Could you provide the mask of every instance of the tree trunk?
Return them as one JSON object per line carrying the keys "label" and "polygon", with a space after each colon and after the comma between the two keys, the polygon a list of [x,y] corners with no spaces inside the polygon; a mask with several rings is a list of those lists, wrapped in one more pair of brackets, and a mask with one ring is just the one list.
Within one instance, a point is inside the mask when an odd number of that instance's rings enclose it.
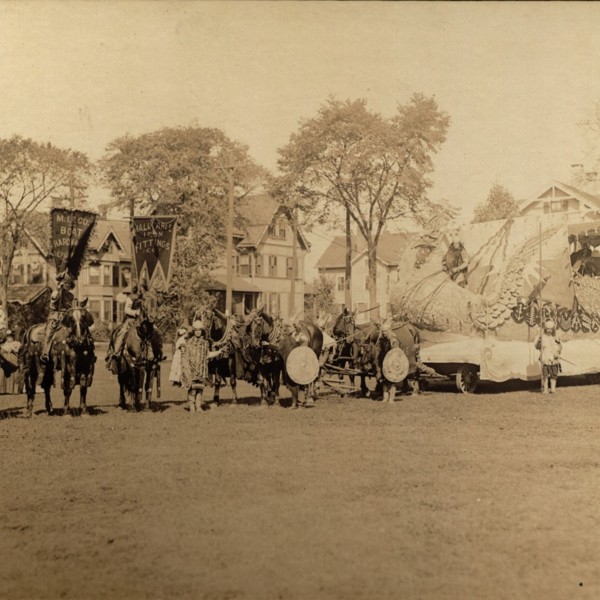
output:
{"label": "tree trunk", "polygon": [[352,247],[351,224],[351,219],[350,212],[346,207],[346,245],[345,268],[345,304],[348,311],[352,311]]}
{"label": "tree trunk", "polygon": [[[377,306],[377,246],[370,240],[368,240],[368,278],[369,300],[369,308],[372,309]],[[374,317],[378,315],[378,311],[372,311],[370,316]]]}

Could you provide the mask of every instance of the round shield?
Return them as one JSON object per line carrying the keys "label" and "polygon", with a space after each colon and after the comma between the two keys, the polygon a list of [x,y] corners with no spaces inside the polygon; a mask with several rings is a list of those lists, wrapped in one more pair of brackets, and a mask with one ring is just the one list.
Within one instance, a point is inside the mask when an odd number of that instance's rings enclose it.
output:
{"label": "round shield", "polygon": [[319,373],[319,362],[315,352],[307,346],[298,346],[291,351],[286,360],[286,367],[287,373],[292,380],[299,385],[306,385],[313,382],[317,377]]}
{"label": "round shield", "polygon": [[382,365],[382,371],[385,378],[392,383],[399,383],[405,379],[409,372],[409,362],[407,357],[403,351],[399,348],[393,348],[385,355]]}

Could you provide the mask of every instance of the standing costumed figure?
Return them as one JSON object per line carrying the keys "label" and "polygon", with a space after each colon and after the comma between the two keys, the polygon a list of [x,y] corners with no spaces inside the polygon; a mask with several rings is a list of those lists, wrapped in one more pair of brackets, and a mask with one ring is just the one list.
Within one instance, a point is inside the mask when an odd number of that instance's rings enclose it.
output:
{"label": "standing costumed figure", "polygon": [[556,393],[557,376],[561,370],[560,361],[560,356],[562,349],[562,343],[556,334],[555,323],[551,320],[547,320],[544,324],[543,332],[538,335],[534,342],[534,347],[540,351],[540,359],[542,370],[542,393]]}
{"label": "standing costumed figure", "polygon": [[169,381],[175,386],[182,386],[182,351],[186,343],[188,330],[187,327],[181,327],[177,332],[177,339],[175,343],[175,349],[169,375]]}
{"label": "standing costumed figure", "polygon": [[182,385],[186,387],[188,391],[189,408],[190,412],[196,412],[208,408],[208,402],[202,402],[202,396],[204,389],[208,383],[208,360],[219,355],[219,351],[210,352],[210,340],[208,339],[206,327],[202,321],[197,320],[192,323],[192,334],[181,347],[182,377]]}
{"label": "standing costumed figure", "polygon": [[384,375],[382,370],[384,358],[391,349],[400,347],[399,342],[393,332],[390,324],[386,322],[382,325],[380,334],[375,344],[375,351],[376,375],[377,381],[383,386],[383,403],[388,402],[392,404],[395,402],[396,384],[387,380]]}

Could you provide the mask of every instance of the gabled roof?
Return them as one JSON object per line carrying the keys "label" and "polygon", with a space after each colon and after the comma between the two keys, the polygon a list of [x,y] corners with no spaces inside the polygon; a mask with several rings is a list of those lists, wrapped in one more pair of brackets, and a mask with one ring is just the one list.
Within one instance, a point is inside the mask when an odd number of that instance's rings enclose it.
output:
{"label": "gabled roof", "polygon": [[130,224],[128,220],[112,220],[99,218],[96,222],[95,228],[89,246],[90,250],[98,252],[111,235],[116,239],[121,248],[120,252],[124,258],[131,259],[131,235]]}
{"label": "gabled roof", "polygon": [[524,200],[520,203],[520,210],[521,212],[533,203],[544,199],[545,194],[554,187],[558,188],[565,192],[567,196],[575,198],[580,201],[591,205],[591,208],[595,208],[600,209],[600,197],[560,181],[556,180],[552,180],[550,183],[543,187],[535,197]]}
{"label": "gabled roof", "polygon": [[[286,208],[277,203],[273,198],[266,194],[255,194],[257,195],[248,196],[241,200],[238,207],[238,212],[241,218],[239,225],[239,229],[245,233],[245,236],[238,245],[240,247],[257,247],[267,234],[268,228],[272,221],[274,216],[279,213],[286,216],[290,222],[290,215]],[[304,236],[300,228],[298,228],[298,239],[306,251],[310,245]]]}
{"label": "gabled roof", "polygon": [[[380,235],[377,252],[377,257],[379,261],[389,266],[398,265],[401,257],[415,237],[415,234],[399,233],[391,233],[385,232]],[[345,236],[336,236],[325,251],[316,264],[316,268],[341,268],[345,267],[346,247]],[[357,262],[361,257],[367,253],[367,244],[365,240],[362,236],[353,236],[352,263]]]}

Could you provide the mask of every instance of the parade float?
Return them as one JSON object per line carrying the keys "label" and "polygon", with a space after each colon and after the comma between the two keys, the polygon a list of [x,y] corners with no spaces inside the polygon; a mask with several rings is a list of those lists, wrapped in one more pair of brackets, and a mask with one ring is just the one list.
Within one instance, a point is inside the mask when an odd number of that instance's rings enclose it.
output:
{"label": "parade float", "polygon": [[422,334],[421,360],[440,374],[455,378],[457,386],[462,392],[474,392],[479,381],[503,382],[510,379],[533,380],[540,378],[539,352],[534,348],[534,340],[545,320],[552,319],[563,344],[561,362],[562,376],[600,373],[600,254],[594,249],[600,245],[600,222],[569,224],[565,216],[545,215],[541,217],[525,217],[466,225],[452,230],[429,232],[419,237],[404,254],[399,269],[399,282],[392,292],[392,299],[401,316],[418,327]]}

